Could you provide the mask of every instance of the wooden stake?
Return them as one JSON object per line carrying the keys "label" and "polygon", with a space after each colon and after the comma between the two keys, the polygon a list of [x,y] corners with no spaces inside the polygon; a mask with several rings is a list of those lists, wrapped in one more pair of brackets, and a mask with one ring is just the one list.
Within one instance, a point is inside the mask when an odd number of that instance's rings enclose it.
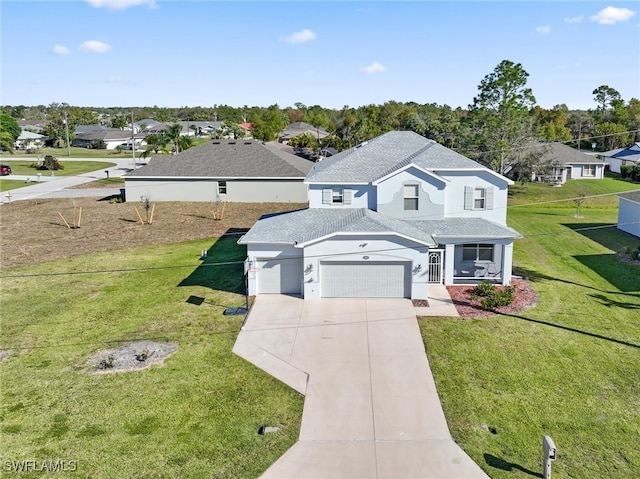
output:
{"label": "wooden stake", "polygon": [[82,212],[82,207],[79,207],[78,218],[76,228],[80,228]]}
{"label": "wooden stake", "polygon": [[134,207],[134,208],[139,219],[141,224],[144,224],[144,222],[138,210],[137,211],[137,207]]}
{"label": "wooden stake", "polygon": [[152,206],[152,207],[149,220],[149,224],[152,224],[153,220],[154,213],[155,209],[155,202]]}
{"label": "wooden stake", "polygon": [[222,220],[224,215],[224,211],[226,206],[226,202],[223,202],[222,210],[220,216],[220,218],[218,219]]}
{"label": "wooden stake", "polygon": [[70,228],[71,230],[71,227],[64,217],[60,211],[59,214],[63,221],[69,230]]}

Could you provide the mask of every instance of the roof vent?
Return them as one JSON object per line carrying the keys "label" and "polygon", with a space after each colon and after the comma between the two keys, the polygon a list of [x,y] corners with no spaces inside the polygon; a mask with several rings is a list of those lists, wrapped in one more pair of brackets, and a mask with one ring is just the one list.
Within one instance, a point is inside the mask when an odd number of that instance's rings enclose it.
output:
{"label": "roof vent", "polygon": [[247,145],[249,145],[253,143],[250,141],[245,141],[244,144]]}
{"label": "roof vent", "polygon": [[218,144],[222,143],[218,140],[214,140],[216,141],[212,141],[212,144]]}
{"label": "roof vent", "polygon": [[235,141],[229,141],[229,143],[227,144],[234,145],[237,143]]}

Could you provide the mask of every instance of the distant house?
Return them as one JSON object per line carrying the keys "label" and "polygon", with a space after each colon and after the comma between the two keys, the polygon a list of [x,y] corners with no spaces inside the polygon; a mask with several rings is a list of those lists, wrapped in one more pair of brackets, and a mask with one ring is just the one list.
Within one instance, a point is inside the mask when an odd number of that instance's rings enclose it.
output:
{"label": "distant house", "polygon": [[621,166],[626,165],[635,165],[640,164],[640,142],[637,142],[630,147],[611,150],[606,152],[598,153],[605,163],[609,165],[611,171],[617,173],[621,173]]}
{"label": "distant house", "polygon": [[46,120],[17,120],[18,127],[19,125],[23,131],[30,131],[38,133],[42,131],[43,128],[47,125],[48,121]]}
{"label": "distant house", "polygon": [[213,140],[202,145],[184,151],[176,155],[152,157],[147,165],[130,173],[125,176],[125,188],[127,198],[139,198],[144,195],[155,201],[199,201],[203,202],[218,201],[241,202],[283,202],[306,203],[308,199],[304,178],[314,164],[310,161],[254,140]]}
{"label": "distant house", "polygon": [[47,138],[46,136],[28,131],[23,130],[20,134],[16,140],[15,144],[15,148],[20,150],[37,148],[35,147],[39,146],[43,146]]}
{"label": "distant house", "polygon": [[173,125],[178,123],[181,127],[180,135],[184,136],[196,136],[211,135],[220,130],[223,126],[223,122],[201,121],[176,121],[178,122],[156,123],[147,127],[143,132],[147,134],[157,134],[167,130]]}
{"label": "distant house", "polygon": [[307,133],[311,134],[315,139],[322,140],[331,134],[322,129],[314,127],[315,126],[302,122],[296,122],[289,125],[283,130],[278,139],[279,142],[286,144],[294,137]]}
{"label": "distant house", "polygon": [[248,247],[246,263],[249,294],[296,294],[308,299],[328,297],[398,297],[427,300],[430,284],[476,284],[485,281],[508,285],[512,280],[513,241],[521,236],[506,224],[507,189],[513,182],[486,167],[413,132],[392,131],[316,163],[304,181],[309,187],[309,209],[262,217],[238,242]]}
{"label": "distant house", "polygon": [[554,142],[537,145],[533,148],[533,152],[538,155],[536,160],[536,164],[541,165],[549,165],[550,171],[543,173],[535,168],[532,175],[532,181],[544,181],[553,182],[557,184],[564,184],[567,180],[576,179],[603,179],[606,163],[602,160],[593,155],[583,153],[571,147],[561,143]]}
{"label": "distant house", "polygon": [[617,195],[619,199],[619,206],[617,227],[621,230],[640,238],[640,190],[638,190]]}
{"label": "distant house", "polygon": [[[130,130],[107,129],[105,130],[91,131],[82,133],[78,133],[72,141],[71,145],[75,147],[94,148],[112,150],[123,144],[131,143],[132,135]],[[144,135],[134,135],[137,142],[141,141]]]}

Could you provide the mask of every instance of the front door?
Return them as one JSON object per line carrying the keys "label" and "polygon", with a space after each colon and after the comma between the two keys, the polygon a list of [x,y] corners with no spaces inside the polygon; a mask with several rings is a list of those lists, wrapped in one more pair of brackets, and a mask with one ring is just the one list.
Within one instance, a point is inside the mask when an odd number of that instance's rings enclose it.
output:
{"label": "front door", "polygon": [[443,263],[442,259],[443,255],[443,250],[433,250],[429,252],[428,267],[428,282],[433,283],[442,284],[442,267]]}

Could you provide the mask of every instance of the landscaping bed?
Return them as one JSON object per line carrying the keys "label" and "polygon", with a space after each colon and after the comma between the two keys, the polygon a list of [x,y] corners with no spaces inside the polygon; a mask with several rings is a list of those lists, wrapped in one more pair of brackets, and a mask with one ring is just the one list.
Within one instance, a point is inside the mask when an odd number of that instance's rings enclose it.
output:
{"label": "landscaping bed", "polygon": [[[515,299],[511,304],[491,310],[484,309],[481,305],[481,298],[473,298],[473,292],[476,286],[447,286],[447,289],[455,305],[456,309],[461,317],[476,318],[480,318],[493,316],[497,314],[508,314],[518,312],[535,305],[538,298],[528,281],[523,279],[513,278],[511,285],[514,289],[515,295]],[[498,291],[504,287],[497,287]]]}

